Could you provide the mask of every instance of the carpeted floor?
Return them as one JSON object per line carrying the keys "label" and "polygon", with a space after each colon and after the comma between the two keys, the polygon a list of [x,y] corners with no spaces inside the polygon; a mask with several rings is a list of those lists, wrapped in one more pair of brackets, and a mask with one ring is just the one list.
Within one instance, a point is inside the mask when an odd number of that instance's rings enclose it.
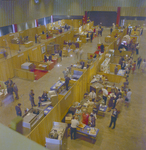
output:
{"label": "carpeted floor", "polygon": [[35,80],[37,80],[44,76],[44,75],[48,73],[48,71],[41,71],[36,69],[33,71],[35,75]]}

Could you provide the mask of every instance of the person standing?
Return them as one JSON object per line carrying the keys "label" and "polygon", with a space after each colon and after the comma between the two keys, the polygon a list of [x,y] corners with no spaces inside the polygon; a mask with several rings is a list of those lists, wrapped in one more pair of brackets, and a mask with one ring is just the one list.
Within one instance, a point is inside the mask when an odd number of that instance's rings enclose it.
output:
{"label": "person standing", "polygon": [[109,96],[108,108],[108,112],[110,112],[114,104],[113,101],[114,101],[116,97],[114,93],[111,93]]}
{"label": "person standing", "polygon": [[8,85],[12,86],[13,85],[13,81],[9,78],[5,83],[5,84],[8,88]]}
{"label": "person standing", "polygon": [[112,34],[113,28],[111,26],[110,30],[110,34]]}
{"label": "person standing", "polygon": [[95,127],[96,118],[95,117],[93,114],[94,113],[91,113],[89,118],[89,122],[91,127]]}
{"label": "person standing", "polygon": [[118,65],[116,65],[114,70],[114,74],[117,75],[118,71]]}
{"label": "person standing", "polygon": [[103,99],[105,104],[106,106],[106,104],[108,93],[107,89],[108,89],[107,87],[106,89],[102,88],[103,95]]}
{"label": "person standing", "polygon": [[86,109],[83,109],[82,118],[82,123],[88,125],[89,121],[89,115],[86,111]]}
{"label": "person standing", "polygon": [[121,69],[124,70],[125,70],[126,64],[124,60],[121,65]]}
{"label": "person standing", "polygon": [[92,44],[93,36],[93,31],[90,36],[91,42]]}
{"label": "person standing", "polygon": [[139,47],[140,49],[139,43],[137,43],[136,50],[136,55],[140,54],[139,53]]}
{"label": "person standing", "polygon": [[121,95],[120,89],[119,88],[117,94],[116,92],[116,97],[114,102],[113,105],[113,110],[115,108],[117,100],[119,97],[119,95]]}
{"label": "person standing", "polygon": [[45,53],[44,58],[44,62],[47,62],[47,57]]}
{"label": "person standing", "polygon": [[121,96],[120,94],[118,99],[117,100],[116,105],[115,109],[116,108],[118,113],[120,113],[121,109],[122,109],[123,101],[124,101],[122,97]]}
{"label": "person standing", "polygon": [[31,90],[29,94],[29,99],[31,103],[31,105],[32,107],[37,105],[35,104],[34,99],[34,93],[32,89]]}
{"label": "person standing", "polygon": [[65,78],[65,81],[66,89],[68,92],[68,88],[70,77],[69,79],[68,74]]}
{"label": "person standing", "polygon": [[88,95],[90,99],[92,99],[93,102],[97,97],[95,92],[94,91],[93,89],[89,94],[90,95]]}
{"label": "person standing", "polygon": [[78,121],[76,116],[73,116],[73,119],[71,121],[71,139],[73,139],[73,133],[74,135],[74,141],[76,138],[76,129],[79,124],[79,121]]}
{"label": "person standing", "polygon": [[81,114],[82,116],[81,106],[78,106],[75,113],[78,118],[79,121],[81,121]]}
{"label": "person standing", "polygon": [[145,58],[142,63],[140,69],[141,67],[141,69],[143,73],[146,67],[146,63]]}
{"label": "person standing", "polygon": [[109,127],[113,126],[111,125],[114,124],[113,128],[111,129],[114,129],[116,124],[117,116],[117,111],[116,107],[113,111],[112,116],[111,114],[111,119]]}
{"label": "person standing", "polygon": [[37,43],[37,38],[38,38],[37,34],[35,34],[35,43]]}
{"label": "person standing", "polygon": [[103,42],[100,47],[101,51],[101,53],[104,53],[104,47]]}
{"label": "person standing", "polygon": [[16,97],[14,98],[19,99],[18,93],[18,89],[16,84],[14,82],[13,84],[13,90],[16,96]]}
{"label": "person standing", "polygon": [[64,77],[65,79],[67,75],[68,77],[68,71],[66,67],[64,71],[63,70]]}
{"label": "person standing", "polygon": [[141,56],[140,56],[137,61],[137,66],[139,70],[142,60]]}
{"label": "person standing", "polygon": [[136,61],[134,61],[134,63],[132,65],[132,72],[133,74],[136,68]]}
{"label": "person standing", "polygon": [[17,107],[16,105],[15,108],[17,116],[22,116],[22,112],[20,107],[21,105],[21,103],[18,103]]}
{"label": "person standing", "polygon": [[8,84],[7,91],[10,96],[11,101],[14,101],[13,91],[14,93],[13,89],[13,86],[10,86],[10,84]]}
{"label": "person standing", "polygon": [[129,107],[129,104],[131,99],[131,95],[132,93],[130,89],[129,89],[126,96],[125,101],[126,105],[125,106]]}

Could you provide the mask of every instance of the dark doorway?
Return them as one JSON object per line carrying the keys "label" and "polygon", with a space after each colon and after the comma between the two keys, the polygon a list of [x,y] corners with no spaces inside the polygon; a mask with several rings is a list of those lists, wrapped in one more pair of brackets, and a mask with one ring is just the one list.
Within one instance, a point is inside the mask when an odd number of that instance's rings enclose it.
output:
{"label": "dark doorway", "polygon": [[111,11],[89,11],[88,10],[87,15],[91,21],[94,21],[94,26],[101,24],[100,23],[101,21],[103,26],[108,26],[106,27],[112,26],[113,23],[117,24],[116,23],[117,12]]}

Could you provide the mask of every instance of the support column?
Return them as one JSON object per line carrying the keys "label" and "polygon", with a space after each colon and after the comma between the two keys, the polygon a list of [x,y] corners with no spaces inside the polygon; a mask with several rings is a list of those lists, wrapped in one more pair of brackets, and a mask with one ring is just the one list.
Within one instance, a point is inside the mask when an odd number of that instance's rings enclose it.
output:
{"label": "support column", "polygon": [[119,25],[120,21],[120,15],[121,7],[118,7],[117,10],[117,14],[116,25]]}

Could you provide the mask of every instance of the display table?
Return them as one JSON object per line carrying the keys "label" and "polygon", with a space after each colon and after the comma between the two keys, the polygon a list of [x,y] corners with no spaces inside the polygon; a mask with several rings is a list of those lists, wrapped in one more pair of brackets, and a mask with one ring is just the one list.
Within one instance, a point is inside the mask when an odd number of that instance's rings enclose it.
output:
{"label": "display table", "polygon": [[46,116],[53,108],[53,106],[49,106],[45,109],[44,110],[44,116]]}
{"label": "display table", "polygon": [[27,42],[24,44],[26,48],[33,46],[33,41],[28,41],[30,42]]}
{"label": "display table", "polygon": [[39,70],[46,71],[50,70],[48,69],[50,68],[46,65],[39,64],[39,66],[38,64]]}
{"label": "display table", "polygon": [[21,65],[21,69],[29,70],[33,70],[35,68],[34,64],[29,62],[26,62]]}
{"label": "display table", "polygon": [[126,71],[124,70],[122,70],[120,69],[117,74],[117,75],[122,76],[124,76]]}
{"label": "display table", "polygon": [[54,90],[58,93],[59,93],[65,88],[61,87],[65,84],[65,81],[59,81],[53,85],[50,89],[50,90]]}
{"label": "display table", "polygon": [[42,34],[40,35],[42,40],[43,38],[45,41],[46,37],[46,34]]}
{"label": "display table", "polygon": [[25,114],[24,115],[22,118],[23,118],[23,127],[30,129],[32,129],[37,125],[39,121],[43,119],[44,115],[44,111],[40,109],[33,107],[35,108],[32,108]]}
{"label": "display table", "polygon": [[47,62],[49,66],[49,70],[53,69],[54,67],[54,62],[50,61],[47,61]]}
{"label": "display table", "polygon": [[102,84],[95,82],[97,83],[92,83],[90,87],[90,93],[93,89],[96,94],[97,95],[98,95],[100,91],[104,86]]}
{"label": "display table", "polygon": [[73,67],[76,68],[81,69],[82,67],[82,65],[78,64],[74,64]]}
{"label": "display table", "polygon": [[3,53],[0,53],[0,58],[3,58],[4,57]]}
{"label": "display table", "polygon": [[109,43],[114,41],[114,37],[108,36],[105,37],[105,42]]}
{"label": "display table", "polygon": [[98,112],[98,114],[96,114],[104,117],[105,115],[106,109],[107,111],[107,106],[105,105],[100,104]]}
{"label": "display table", "polygon": [[75,42],[79,44],[79,47],[83,46],[82,45],[82,41],[80,40],[81,41],[77,41]]}
{"label": "display table", "polygon": [[45,138],[46,144],[46,148],[53,150],[62,150],[66,149],[66,145],[65,144],[63,144],[67,142],[66,138],[67,138],[66,130],[67,128],[67,124],[65,123],[57,122],[53,122],[53,127],[50,132],[49,135],[50,136]]}
{"label": "display table", "polygon": [[[77,128],[77,133],[88,137],[88,138],[92,138],[90,139],[95,140],[99,131],[99,129],[95,128],[94,127],[95,131],[96,129],[95,134],[91,134],[90,131],[90,130],[94,128],[87,125],[86,124],[84,128]],[[92,140],[92,142],[93,142],[93,141]]]}
{"label": "display table", "polygon": [[58,62],[58,58],[54,58],[53,57],[52,61],[52,63],[53,61],[55,66]]}

